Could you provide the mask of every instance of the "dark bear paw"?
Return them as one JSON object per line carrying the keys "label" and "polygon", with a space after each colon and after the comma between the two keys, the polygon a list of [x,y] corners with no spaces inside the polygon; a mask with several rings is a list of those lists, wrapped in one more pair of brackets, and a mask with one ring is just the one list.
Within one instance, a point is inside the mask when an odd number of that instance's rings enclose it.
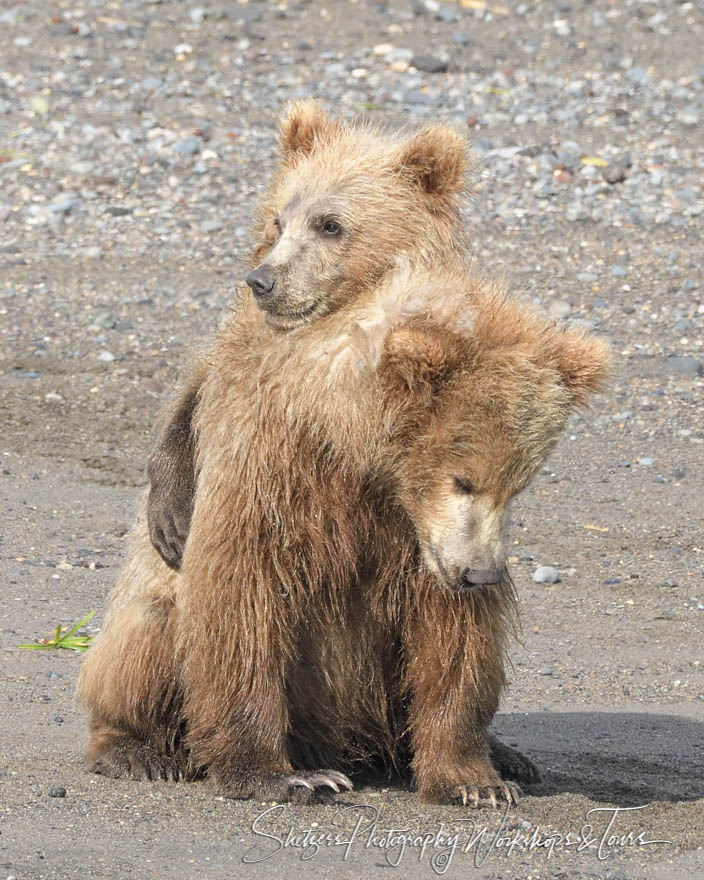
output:
{"label": "dark bear paw", "polygon": [[495,809],[502,805],[515,805],[522,796],[522,791],[516,783],[511,781],[505,781],[496,785],[490,786],[479,786],[468,784],[458,785],[450,791],[450,798],[456,801],[460,799],[464,807],[470,804],[476,808],[482,805],[489,805]]}
{"label": "dark bear paw", "polygon": [[161,519],[153,519],[150,512],[149,529],[151,542],[165,563],[174,570],[180,570],[186,541],[189,529],[184,527],[183,523],[175,518],[171,520]]}
{"label": "dark bear paw", "polygon": [[253,779],[249,784],[221,783],[222,793],[227,797],[238,799],[245,799],[253,797],[265,800],[287,801],[302,804],[313,802],[316,796],[324,795],[326,791],[338,794],[343,790],[353,790],[353,784],[345,774],[334,770],[319,770],[310,772],[305,771],[301,772],[262,775]]}
{"label": "dark bear paw", "polygon": [[110,745],[91,757],[88,768],[94,773],[112,778],[127,778],[139,781],[150,780],[177,781],[185,777],[180,761],[173,757],[164,755],[140,742],[126,739],[121,742]]}
{"label": "dark bear paw", "polygon": [[524,785],[532,785],[540,782],[542,777],[539,768],[530,758],[518,750],[505,744],[494,736],[490,736],[490,752],[492,764],[498,773],[503,779],[512,780]]}

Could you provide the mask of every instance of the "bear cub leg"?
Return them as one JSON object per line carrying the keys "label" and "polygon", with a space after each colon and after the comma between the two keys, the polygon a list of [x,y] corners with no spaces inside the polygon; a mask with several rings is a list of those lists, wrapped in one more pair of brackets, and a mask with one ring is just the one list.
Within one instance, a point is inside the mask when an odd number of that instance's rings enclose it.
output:
{"label": "bear cub leg", "polygon": [[[421,607],[407,625],[406,639],[410,647],[406,681],[413,696],[410,713],[413,754],[412,764],[420,798],[433,803],[489,804],[495,808],[501,802],[515,804],[523,794],[511,777],[514,772],[503,773],[513,751],[497,741],[491,741],[487,729],[497,709],[504,678],[503,663],[503,634],[498,607],[492,603],[474,602],[471,596],[456,596],[438,588],[425,593]],[[440,645],[432,633],[443,632],[446,638]],[[492,744],[494,748],[494,763],[491,752]]]}

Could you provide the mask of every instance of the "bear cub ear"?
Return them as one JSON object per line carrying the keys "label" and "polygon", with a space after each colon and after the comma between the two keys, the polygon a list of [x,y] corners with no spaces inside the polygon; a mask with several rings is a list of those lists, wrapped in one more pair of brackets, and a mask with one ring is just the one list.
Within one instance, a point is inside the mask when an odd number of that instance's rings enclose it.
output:
{"label": "bear cub ear", "polygon": [[391,331],[385,339],[383,352],[379,366],[379,372],[383,383],[395,390],[403,393],[410,392],[424,396],[428,396],[437,391],[459,365],[462,358],[462,346],[456,334],[439,328],[415,328],[406,326]]}
{"label": "bear cub ear", "polygon": [[291,103],[280,125],[280,147],[284,159],[288,161],[295,160],[309,154],[313,149],[317,141],[323,140],[328,137],[339,128],[338,123],[332,120],[321,108],[318,103],[312,100],[302,100]]}
{"label": "bear cub ear", "polygon": [[570,393],[576,406],[585,406],[590,395],[603,390],[611,365],[611,357],[609,348],[606,342],[597,338],[579,335],[573,332],[563,332],[557,344],[557,360],[563,383]]}
{"label": "bear cub ear", "polygon": [[469,166],[467,142],[459,133],[446,126],[428,126],[420,131],[402,146],[401,167],[421,188],[427,195],[444,196],[459,192],[465,184]]}

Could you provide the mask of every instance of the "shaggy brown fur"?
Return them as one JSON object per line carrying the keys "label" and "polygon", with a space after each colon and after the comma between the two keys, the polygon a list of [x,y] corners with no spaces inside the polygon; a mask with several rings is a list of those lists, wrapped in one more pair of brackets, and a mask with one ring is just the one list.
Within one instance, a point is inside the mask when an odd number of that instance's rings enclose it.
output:
{"label": "shaggy brown fur", "polygon": [[[604,347],[595,340],[558,330],[477,282],[464,268],[437,270],[399,266],[384,282],[319,320],[281,335],[250,300],[242,301],[211,355],[195,409],[197,490],[181,575],[168,570],[150,545],[144,523],[138,524],[134,552],[117,589],[105,631],[87,657],[80,680],[81,697],[94,713],[90,757],[102,772],[176,776],[205,772],[227,796],[288,798],[297,784],[317,785],[320,767],[354,770],[378,756],[402,765],[408,755],[421,798],[434,801],[516,798],[517,788],[502,780],[492,765],[487,731],[503,686],[505,641],[513,613],[513,589],[504,568],[506,504],[536,471],[559,435],[570,412],[598,387],[607,369]],[[463,575],[500,569],[501,581],[478,587]]]}
{"label": "shaggy brown fur", "polygon": [[[418,264],[441,266],[467,252],[459,206],[468,167],[467,144],[453,129],[432,125],[409,137],[382,133],[367,125],[351,126],[327,116],[314,102],[304,101],[293,104],[281,123],[281,164],[259,208],[251,265],[267,271],[276,284],[270,294],[259,299],[269,325],[282,331],[313,322],[371,290],[401,257]],[[192,416],[202,376],[197,373],[172,408],[148,467],[152,490],[146,504],[152,540],[167,564],[178,569],[192,513],[190,503],[193,475],[193,450],[189,443]]]}
{"label": "shaggy brown fur", "polygon": [[[98,772],[142,778],[188,778],[206,772],[227,795],[290,798],[296,790],[348,784],[344,775],[317,767],[361,768],[377,757],[402,767],[410,757],[421,796],[431,800],[516,798],[516,788],[504,783],[489,760],[520,767],[522,758],[486,737],[503,682],[503,656],[513,594],[503,563],[505,504],[539,466],[569,414],[603,375],[603,352],[597,343],[553,331],[480,285],[458,262],[465,250],[456,202],[466,164],[464,142],[448,129],[428,129],[404,141],[332,121],[311,104],[296,105],[282,124],[282,166],[262,207],[256,256],[273,285],[240,302],[232,320],[178,402],[149,470],[175,485],[175,496],[149,497],[151,537],[175,568],[196,496],[181,574],[169,569],[151,546],[143,517],[136,526],[130,560],[115,589],[103,632],[84,661],[79,694],[92,713],[88,758]],[[158,531],[160,509],[169,511],[175,526]]]}

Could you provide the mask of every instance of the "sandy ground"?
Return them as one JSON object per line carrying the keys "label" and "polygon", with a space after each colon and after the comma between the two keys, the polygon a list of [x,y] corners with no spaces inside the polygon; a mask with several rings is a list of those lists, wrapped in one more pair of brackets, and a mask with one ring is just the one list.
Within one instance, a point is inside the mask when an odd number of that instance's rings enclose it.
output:
{"label": "sandy ground", "polygon": [[[70,180],[51,192],[46,181],[62,179],[58,171],[35,177],[18,165],[0,178],[0,200],[11,207],[0,220],[0,660],[0,878],[207,878],[309,876],[359,878],[382,876],[520,878],[704,878],[704,538],[702,534],[704,378],[669,368],[668,355],[703,356],[702,215],[692,211],[684,222],[565,223],[558,198],[512,225],[490,210],[492,193],[521,186],[522,164],[507,179],[482,174],[475,220],[475,249],[487,268],[547,307],[566,302],[573,317],[590,322],[613,343],[616,365],[610,392],[574,421],[546,468],[516,503],[513,516],[513,572],[520,594],[523,635],[512,651],[512,680],[495,728],[539,762],[545,779],[507,814],[419,805],[412,793],[398,788],[364,787],[329,804],[303,807],[224,801],[202,784],[133,783],[90,776],[80,762],[86,723],[73,698],[80,657],[68,651],[27,652],[16,647],[97,610],[86,631],[95,632],[125,551],[124,536],[134,517],[155,415],[174,387],[190,346],[210,336],[240,277],[251,207],[273,164],[273,123],[288,90],[317,91],[309,47],[273,97],[254,86],[235,110],[232,100],[206,106],[214,128],[264,129],[269,140],[231,147],[237,173],[190,184],[194,198],[164,209],[164,234],[155,242],[138,208],[159,196],[139,178],[140,156],[115,149],[115,163],[133,163],[132,216],[101,219],[90,200],[63,225],[35,223],[28,205],[50,201]],[[701,62],[701,16],[667,3],[635,4],[666,18],[659,35],[616,18],[590,31],[593,11],[608,13],[620,4],[545,4],[522,20],[516,11],[446,23],[399,5],[326,5],[335,27],[310,4],[292,4],[287,19],[266,12],[258,27],[266,38],[240,49],[247,61],[269,71],[277,61],[277,43],[307,39],[318,53],[402,39],[389,23],[397,22],[411,48],[458,51],[451,35],[463,27],[487,69],[510,55],[507,35],[533,35],[540,48],[520,63],[577,77],[606,64],[607,53],[629,54],[657,80],[696,77]],[[60,55],[80,34],[61,29],[62,23],[108,20],[150,21],[155,41],[194,42],[204,58],[215,58],[223,47],[220,20],[191,18],[182,3],[96,9],[77,19],[62,17],[72,7],[36,5],[36,15],[0,26],[0,70],[50,79]],[[94,84],[118,57],[146,74],[153,69],[140,38],[91,43]],[[29,127],[23,160],[41,167],[41,114],[11,108],[0,119],[4,147],[18,127]],[[665,133],[695,187],[703,150],[701,126],[672,124]],[[516,138],[509,122],[497,119],[487,134],[499,145],[551,142],[560,123],[528,124]],[[645,163],[646,143],[661,135],[654,112],[629,139],[633,161]],[[556,38],[553,20],[575,20],[588,30],[581,50]],[[579,133],[594,155],[620,137],[586,125]],[[563,577],[556,585],[535,584],[530,577],[539,564],[555,565]],[[56,115],[75,119],[88,97],[76,93]],[[405,121],[407,106],[378,109],[379,121]],[[223,227],[206,236],[197,220],[215,213]],[[84,117],[101,126],[110,115],[86,109]],[[637,113],[639,96],[623,93],[622,104]],[[352,77],[346,113],[363,77]],[[81,133],[75,133],[73,160],[82,155]],[[34,93],[19,83],[19,107]],[[627,279],[610,271],[613,265],[627,265]],[[167,105],[160,125],[177,112]]]}

